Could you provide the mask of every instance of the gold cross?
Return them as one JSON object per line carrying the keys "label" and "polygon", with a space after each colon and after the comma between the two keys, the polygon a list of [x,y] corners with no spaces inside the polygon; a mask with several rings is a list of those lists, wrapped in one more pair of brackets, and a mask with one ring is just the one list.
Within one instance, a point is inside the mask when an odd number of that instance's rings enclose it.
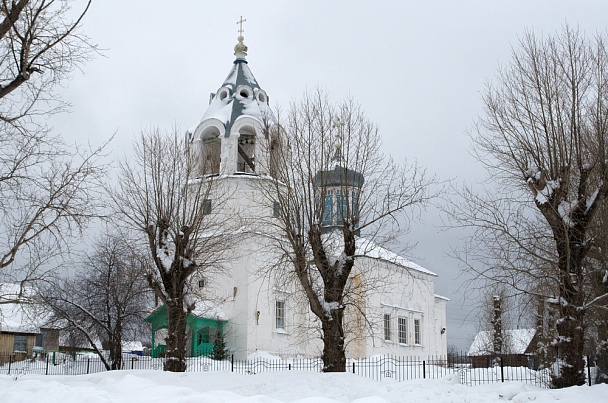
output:
{"label": "gold cross", "polygon": [[242,15],[239,22],[238,20],[236,24],[239,24],[240,26],[238,33],[239,31],[239,33],[241,37],[244,31],[242,27],[243,22],[246,22],[246,19],[243,19]]}

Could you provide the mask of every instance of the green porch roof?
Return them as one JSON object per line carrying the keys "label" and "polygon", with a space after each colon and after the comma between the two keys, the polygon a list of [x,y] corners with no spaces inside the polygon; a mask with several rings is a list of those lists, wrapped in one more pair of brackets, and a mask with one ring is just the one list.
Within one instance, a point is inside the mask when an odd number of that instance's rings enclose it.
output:
{"label": "green porch roof", "polygon": [[[217,318],[203,317],[198,316],[192,313],[188,317],[187,326],[195,332],[205,327],[217,328],[218,320],[221,325],[227,323],[227,320]],[[153,332],[159,329],[167,328],[167,313],[166,306],[164,305],[158,307],[147,316],[144,320],[152,325],[152,330]]]}

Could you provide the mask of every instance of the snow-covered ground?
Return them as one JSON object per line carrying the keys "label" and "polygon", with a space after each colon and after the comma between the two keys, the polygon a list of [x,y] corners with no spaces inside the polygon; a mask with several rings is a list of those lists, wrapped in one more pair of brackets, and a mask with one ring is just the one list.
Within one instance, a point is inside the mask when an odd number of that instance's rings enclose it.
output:
{"label": "snow-covered ground", "polygon": [[581,386],[559,390],[542,389],[531,385],[515,382],[497,383],[471,387],[458,384],[458,376],[450,375],[440,379],[398,382],[388,379],[379,382],[349,373],[335,374],[294,371],[270,372],[253,375],[246,375],[224,372],[182,373],[168,373],[160,371],[127,370],[75,376],[18,375],[14,376],[0,375],[0,403],[49,402],[71,403],[76,402],[94,403],[103,402],[162,402],[199,403],[214,402],[265,403],[282,402],[319,403],[342,402],[372,403],[385,402],[519,402],[608,402],[608,385]]}

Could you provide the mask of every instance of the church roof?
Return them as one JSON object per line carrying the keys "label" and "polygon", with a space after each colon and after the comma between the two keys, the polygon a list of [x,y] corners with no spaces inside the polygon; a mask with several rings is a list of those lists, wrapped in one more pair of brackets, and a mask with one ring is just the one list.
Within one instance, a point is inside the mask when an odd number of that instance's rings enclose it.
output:
{"label": "church roof", "polygon": [[[369,258],[382,261],[400,266],[407,270],[411,270],[437,278],[437,274],[379,245],[372,240],[361,237],[356,237],[356,254],[358,258]],[[339,258],[341,249],[343,251],[343,237],[339,230],[324,235],[325,245],[328,249],[326,251],[334,256],[335,260]]]}
{"label": "church roof", "polygon": [[361,188],[364,182],[364,178],[363,174],[336,164],[334,169],[326,171],[320,171],[316,173],[313,179],[313,182],[316,187],[333,186],[342,186],[346,185]]}
{"label": "church roof", "polygon": [[362,256],[385,261],[401,266],[408,270],[410,269],[431,276],[437,277],[437,274],[387,249],[377,244],[373,241],[368,239],[359,237],[357,244],[357,253]]}
{"label": "church roof", "polygon": [[[230,135],[230,130],[236,119],[242,116],[247,116],[256,119],[260,124],[264,125],[265,121],[269,118],[271,113],[268,103],[268,98],[264,90],[261,88],[249,67],[246,58],[246,54],[247,47],[242,43],[243,37],[239,36],[239,43],[235,48],[235,54],[236,58],[233,63],[233,67],[217,93],[211,94],[210,103],[201,121],[202,122],[208,119],[216,119],[223,123],[225,127],[226,138]],[[194,129],[189,131],[193,133]]]}

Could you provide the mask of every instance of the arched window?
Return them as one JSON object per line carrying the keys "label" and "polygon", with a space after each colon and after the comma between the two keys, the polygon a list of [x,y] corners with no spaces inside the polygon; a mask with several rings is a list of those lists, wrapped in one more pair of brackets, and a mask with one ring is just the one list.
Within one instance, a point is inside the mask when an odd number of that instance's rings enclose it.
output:
{"label": "arched window", "polygon": [[276,179],[280,179],[281,171],[283,168],[283,158],[282,160],[283,147],[280,135],[280,128],[277,126],[270,128],[269,145],[269,172],[270,176]]}
{"label": "arched window", "polygon": [[210,127],[202,134],[202,148],[201,169],[200,176],[219,174],[220,168],[221,142],[219,130],[215,127]]}
{"label": "arched window", "polygon": [[255,160],[256,133],[253,127],[245,126],[240,130],[238,144],[238,149],[237,172],[256,173]]}

